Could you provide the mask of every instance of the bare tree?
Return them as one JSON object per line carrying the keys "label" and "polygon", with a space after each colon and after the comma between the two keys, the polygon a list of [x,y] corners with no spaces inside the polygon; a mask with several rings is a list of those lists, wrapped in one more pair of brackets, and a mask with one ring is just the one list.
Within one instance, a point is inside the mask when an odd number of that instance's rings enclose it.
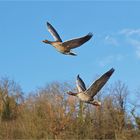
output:
{"label": "bare tree", "polygon": [[22,93],[20,86],[13,81],[14,80],[10,80],[7,78],[2,78],[0,81],[0,95],[1,109],[0,113],[1,115],[1,119],[9,119],[14,118],[17,110],[15,109],[17,109],[17,105],[23,100]]}

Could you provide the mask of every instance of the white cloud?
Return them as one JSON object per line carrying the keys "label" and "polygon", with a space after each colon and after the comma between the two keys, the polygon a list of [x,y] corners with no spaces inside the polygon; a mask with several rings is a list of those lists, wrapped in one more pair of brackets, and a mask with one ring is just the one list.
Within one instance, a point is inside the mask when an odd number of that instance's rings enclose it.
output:
{"label": "white cloud", "polygon": [[[139,60],[140,58],[140,28],[135,28],[137,29],[131,28],[125,28],[119,31],[117,31],[113,33],[107,34],[109,35],[104,35],[104,43],[110,45],[120,47],[124,46],[132,48],[134,50],[131,52],[132,51],[127,52],[133,54],[131,53],[135,53],[136,56]],[[105,58],[106,59],[100,62],[100,66],[103,66],[107,64],[111,63],[111,59],[113,59],[110,55],[109,57]],[[119,59],[119,57],[116,58]],[[122,51],[122,48],[121,49]],[[121,57],[120,58],[121,60]]]}
{"label": "white cloud", "polygon": [[136,50],[136,54],[139,59],[140,59],[140,48]]}
{"label": "white cloud", "polygon": [[118,55],[111,55],[106,57],[99,60],[99,66],[103,67],[112,63],[117,62],[122,60],[124,56],[120,54],[116,54]]}
{"label": "white cloud", "polygon": [[103,59],[99,61],[99,65],[102,67],[106,66],[107,65],[112,62],[113,58],[113,56],[109,56],[105,58],[103,58]]}
{"label": "white cloud", "polygon": [[117,39],[116,39],[113,37],[109,35],[105,36],[105,40],[104,38],[105,43],[115,46],[118,46],[119,43],[118,43]]}
{"label": "white cloud", "polygon": [[120,34],[128,36],[135,35],[140,35],[140,29],[131,29],[127,28],[129,29],[121,29],[123,30],[119,31],[119,35]]}
{"label": "white cloud", "polygon": [[135,46],[135,52],[137,57],[140,58],[140,41],[136,39],[129,38],[128,40],[129,44],[131,44],[134,48]]}
{"label": "white cloud", "polygon": [[139,48],[140,46],[140,41],[135,39],[129,38],[128,41],[132,46]]}

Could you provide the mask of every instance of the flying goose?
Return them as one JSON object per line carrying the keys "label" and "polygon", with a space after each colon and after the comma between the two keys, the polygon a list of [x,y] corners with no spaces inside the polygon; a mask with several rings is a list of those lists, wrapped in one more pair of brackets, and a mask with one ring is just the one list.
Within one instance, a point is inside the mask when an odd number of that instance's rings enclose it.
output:
{"label": "flying goose", "polygon": [[72,95],[77,97],[82,101],[86,103],[91,104],[95,106],[101,106],[101,102],[98,101],[93,98],[101,89],[106,83],[109,79],[115,70],[113,69],[115,68],[111,68],[110,70],[105,73],[99,78],[94,82],[92,84],[87,90],[85,84],[78,74],[76,82],[76,84],[78,91],[77,93],[71,92],[72,91],[67,92],[67,94]]}
{"label": "flying goose", "polygon": [[73,39],[63,42],[59,35],[55,29],[51,24],[47,22],[47,24],[48,30],[53,37],[55,41],[43,40],[43,42],[51,45],[57,49],[57,51],[58,51],[63,54],[68,55],[73,55],[75,56],[76,54],[70,50],[78,47],[79,47],[83,44],[89,40],[90,40],[93,35],[92,33],[88,33],[88,34],[82,37]]}

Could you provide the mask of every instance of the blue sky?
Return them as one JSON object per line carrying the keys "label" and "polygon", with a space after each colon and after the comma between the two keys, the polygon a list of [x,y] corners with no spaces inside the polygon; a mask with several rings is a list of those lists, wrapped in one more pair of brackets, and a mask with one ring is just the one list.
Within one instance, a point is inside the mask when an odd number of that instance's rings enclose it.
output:
{"label": "blue sky", "polygon": [[[35,1],[15,2],[17,1],[8,2],[0,1],[0,66],[0,77],[7,76],[19,83],[24,91],[26,93],[46,84],[55,81],[74,83],[78,73],[83,78],[88,85],[94,80],[96,76],[102,74],[111,68],[114,67],[116,71],[111,78],[109,84],[121,79],[128,87],[131,90],[137,89],[140,85],[140,18],[140,2],[105,2],[101,1],[77,2],[72,1],[66,2],[62,1],[56,2],[44,2],[46,1],[39,2]],[[47,39],[54,40],[47,30],[46,23],[48,20],[57,30],[63,41],[76,37],[82,36],[92,31],[94,35],[92,39],[79,48],[73,50],[79,55],[76,57],[63,55],[58,52],[52,47],[43,43],[42,40]]]}

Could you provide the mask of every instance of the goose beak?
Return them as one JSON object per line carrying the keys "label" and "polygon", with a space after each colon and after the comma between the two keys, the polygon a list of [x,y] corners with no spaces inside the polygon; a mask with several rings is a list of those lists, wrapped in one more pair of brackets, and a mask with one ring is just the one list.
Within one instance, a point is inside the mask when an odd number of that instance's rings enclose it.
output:
{"label": "goose beak", "polygon": [[95,101],[91,104],[97,107],[100,107],[101,106],[101,102],[97,101]]}
{"label": "goose beak", "polygon": [[77,96],[77,93],[74,93],[70,91],[69,91],[66,93],[73,96]]}
{"label": "goose beak", "polygon": [[67,94],[72,95],[74,94],[70,91],[68,91]]}
{"label": "goose beak", "polygon": [[97,102],[99,103],[96,105],[100,107],[101,106],[101,102]]}

